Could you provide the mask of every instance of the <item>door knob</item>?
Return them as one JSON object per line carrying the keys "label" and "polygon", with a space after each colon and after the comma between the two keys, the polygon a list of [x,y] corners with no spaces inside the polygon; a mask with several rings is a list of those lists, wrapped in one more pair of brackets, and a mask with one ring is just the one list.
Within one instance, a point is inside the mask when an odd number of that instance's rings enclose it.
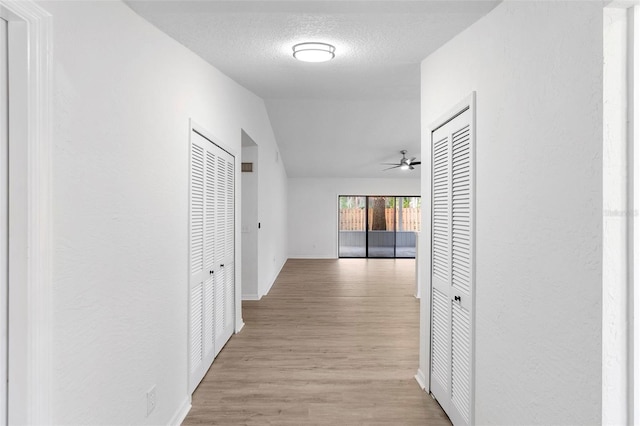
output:
{"label": "door knob", "polygon": [[220,264],[220,266],[222,269],[225,265],[224,264]]}
{"label": "door knob", "polygon": [[458,302],[461,302],[461,297],[457,295],[455,297],[454,295],[454,300]]}
{"label": "door knob", "polygon": [[209,273],[211,274],[214,274],[214,271],[212,270],[211,269]]}

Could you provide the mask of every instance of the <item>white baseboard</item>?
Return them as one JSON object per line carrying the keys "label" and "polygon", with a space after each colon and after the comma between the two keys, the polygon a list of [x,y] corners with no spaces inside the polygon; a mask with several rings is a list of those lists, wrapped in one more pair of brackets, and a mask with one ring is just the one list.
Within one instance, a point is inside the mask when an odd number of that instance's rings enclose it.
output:
{"label": "white baseboard", "polygon": [[338,258],[334,255],[290,255],[289,258],[292,259],[336,259]]}
{"label": "white baseboard", "polygon": [[418,369],[417,372],[418,373],[414,376],[419,385],[422,390],[425,390],[426,386],[426,381],[425,376],[421,369]]}
{"label": "white baseboard", "polygon": [[256,293],[248,294],[243,294],[242,296],[242,300],[251,301],[258,301],[268,294],[280,273],[286,262],[286,258],[285,261],[280,265],[271,281],[270,281],[269,285],[264,294],[265,295],[254,294]]}
{"label": "white baseboard", "polygon": [[240,325],[238,328],[235,332],[236,334],[241,332],[245,325],[244,321],[243,323],[242,321]]}
{"label": "white baseboard", "polygon": [[265,292],[261,297],[267,296],[273,286],[283,268],[285,264],[288,259],[284,259],[284,260],[277,269],[276,273],[274,275],[271,280],[269,285]]}
{"label": "white baseboard", "polygon": [[187,396],[181,407],[177,411],[172,418],[168,424],[168,426],[180,426],[186,417],[192,407],[191,402],[191,396]]}
{"label": "white baseboard", "polygon": [[253,301],[257,301],[261,299],[261,297],[257,294],[243,294],[242,296],[242,300]]}

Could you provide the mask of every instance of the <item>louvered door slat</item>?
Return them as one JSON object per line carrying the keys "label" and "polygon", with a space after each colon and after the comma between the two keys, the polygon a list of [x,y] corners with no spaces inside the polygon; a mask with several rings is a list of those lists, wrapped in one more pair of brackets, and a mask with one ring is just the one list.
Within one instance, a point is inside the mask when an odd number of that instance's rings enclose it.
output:
{"label": "louvered door slat", "polygon": [[226,205],[227,201],[226,192],[226,172],[225,174],[226,163],[225,159],[222,155],[218,155],[216,161],[216,169],[215,173],[216,177],[216,185],[215,190],[216,204],[215,213],[216,211],[215,226],[216,231],[215,248],[215,261],[216,265],[224,264],[226,240],[225,232],[226,224]]}
{"label": "louvered door slat", "polygon": [[470,361],[471,345],[470,332],[471,326],[469,316],[469,312],[459,305],[454,303],[452,306],[452,337],[451,360],[451,398],[453,403],[457,408],[463,417],[466,423],[469,423],[470,377]]}
{"label": "louvered door slat", "polygon": [[224,302],[225,306],[224,316],[225,328],[229,334],[232,332],[233,327],[235,308],[234,310],[235,300],[235,269],[234,265],[235,247],[234,241],[235,227],[235,169],[232,157],[227,159],[226,170],[226,183],[227,205],[225,232],[226,243],[225,262]]}
{"label": "louvered door slat", "polygon": [[449,159],[448,138],[443,138],[433,143],[433,174],[432,178],[433,186],[433,191],[432,195],[433,201],[432,222],[433,220],[432,235],[432,243],[433,247],[432,262],[433,274],[445,282],[448,281],[449,273],[449,255],[450,251],[449,242],[449,185]]}
{"label": "louvered door slat", "polygon": [[191,371],[195,372],[203,358],[203,307],[203,288],[201,284],[195,286],[191,289],[190,302],[191,309],[190,316],[190,351]]}
{"label": "louvered door slat", "polygon": [[205,175],[207,188],[205,198],[206,203],[205,214],[205,227],[204,262],[208,270],[215,264],[215,243],[214,245],[215,237],[215,190],[215,177],[216,157],[213,152],[207,151],[206,154],[206,171]]}
{"label": "louvered door slat", "polygon": [[234,262],[230,262],[228,269],[225,264],[225,273],[224,296],[225,309],[224,314],[225,328],[228,330],[233,328],[234,317],[235,289]]}
{"label": "louvered door slat", "polygon": [[232,161],[227,161],[226,168],[226,201],[227,205],[225,229],[226,246],[225,257],[228,262],[232,261],[234,256],[234,246],[233,242],[234,238],[234,224],[235,220],[234,213],[235,209],[234,208],[234,165]]}
{"label": "louvered door slat", "polygon": [[204,236],[204,149],[197,145],[193,145],[191,153],[191,234],[191,273],[194,274],[202,270],[203,266]]}
{"label": "louvered door slat", "polygon": [[204,284],[204,292],[203,315],[204,319],[203,330],[203,337],[202,337],[205,353],[209,353],[214,350],[215,335],[214,310],[214,280],[211,274]]}
{"label": "louvered door slat", "polygon": [[469,234],[470,224],[470,161],[469,124],[453,134],[452,141],[452,180],[457,190],[452,192],[452,256],[462,260],[464,264],[462,270],[458,271],[460,263],[453,262],[453,276],[452,285],[469,296],[471,288],[470,277],[468,273],[470,269],[470,238]]}
{"label": "louvered door slat", "polygon": [[449,344],[448,332],[449,324],[449,312],[448,308],[449,300],[449,296],[434,288],[432,299],[432,340],[431,369],[433,375],[446,392],[449,387],[449,352],[448,348]]}
{"label": "louvered door slat", "polygon": [[224,300],[224,269],[220,269],[215,275],[214,291],[215,303],[215,337],[217,341],[224,333],[224,311],[225,307]]}

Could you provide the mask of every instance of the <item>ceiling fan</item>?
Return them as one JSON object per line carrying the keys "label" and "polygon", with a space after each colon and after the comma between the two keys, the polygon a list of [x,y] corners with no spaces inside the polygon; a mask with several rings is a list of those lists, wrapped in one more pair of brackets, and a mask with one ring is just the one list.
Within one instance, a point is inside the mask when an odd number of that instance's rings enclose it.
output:
{"label": "ceiling fan", "polygon": [[415,161],[416,157],[409,159],[406,156],[407,150],[403,150],[399,152],[402,154],[402,158],[399,163],[382,163],[382,165],[388,165],[393,166],[383,170],[383,171],[392,169],[396,168],[400,168],[402,170],[412,170],[415,168],[412,166],[420,165],[422,161]]}

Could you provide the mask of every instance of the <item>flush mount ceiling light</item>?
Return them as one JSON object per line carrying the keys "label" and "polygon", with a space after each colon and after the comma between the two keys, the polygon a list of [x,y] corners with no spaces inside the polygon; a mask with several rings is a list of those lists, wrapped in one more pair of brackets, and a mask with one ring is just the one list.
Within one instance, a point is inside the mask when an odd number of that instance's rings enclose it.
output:
{"label": "flush mount ceiling light", "polygon": [[327,43],[315,42],[306,42],[304,43],[300,43],[293,46],[293,57],[301,61],[308,62],[325,62],[335,58],[335,47]]}

